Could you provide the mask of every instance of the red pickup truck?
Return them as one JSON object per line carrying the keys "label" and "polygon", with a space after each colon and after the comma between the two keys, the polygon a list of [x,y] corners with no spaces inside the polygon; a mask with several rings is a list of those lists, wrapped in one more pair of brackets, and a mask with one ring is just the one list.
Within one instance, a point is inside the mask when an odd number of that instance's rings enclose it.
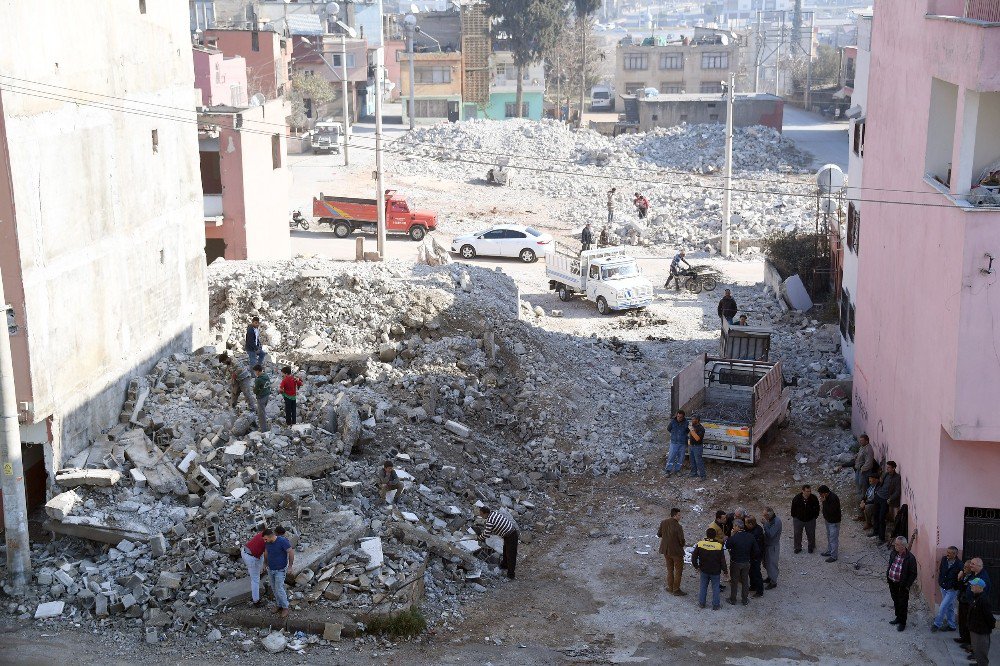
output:
{"label": "red pickup truck", "polygon": [[[335,235],[340,238],[346,238],[353,232],[358,230],[375,234],[377,230],[377,201],[373,199],[341,197],[321,194],[313,200],[313,217],[317,218],[319,225],[328,224],[333,230]],[[413,210],[406,199],[395,196],[395,190],[387,190],[385,198],[386,233],[406,233],[415,241],[421,241],[427,232],[436,229],[437,215],[433,212]]]}

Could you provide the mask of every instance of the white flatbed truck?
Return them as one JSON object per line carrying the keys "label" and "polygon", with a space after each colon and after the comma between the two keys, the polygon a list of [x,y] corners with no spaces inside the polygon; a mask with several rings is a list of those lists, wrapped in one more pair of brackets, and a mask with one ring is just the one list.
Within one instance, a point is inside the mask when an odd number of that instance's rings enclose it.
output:
{"label": "white flatbed truck", "polygon": [[549,280],[549,289],[557,292],[561,301],[568,301],[577,296],[582,296],[596,304],[598,312],[605,315],[615,311],[643,308],[652,303],[653,291],[652,283],[642,275],[634,258],[627,255],[621,247],[615,247],[587,250],[575,255],[558,248],[546,257],[546,275]]}

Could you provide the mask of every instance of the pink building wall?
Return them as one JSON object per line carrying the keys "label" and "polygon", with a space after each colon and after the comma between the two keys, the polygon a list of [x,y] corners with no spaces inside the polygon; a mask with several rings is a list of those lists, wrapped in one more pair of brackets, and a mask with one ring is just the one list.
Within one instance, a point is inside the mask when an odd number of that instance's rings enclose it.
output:
{"label": "pink building wall", "polygon": [[[963,546],[965,507],[1000,508],[1000,390],[1000,286],[992,286],[997,277],[982,274],[985,252],[1000,257],[1000,209],[969,209],[956,195],[967,194],[976,162],[1000,133],[1000,117],[972,110],[992,107],[990,94],[1000,90],[1000,29],[958,19],[926,17],[927,1],[877,1],[874,10],[863,181],[868,191],[861,205],[853,416],[856,431],[869,433],[881,458],[897,460],[903,480],[903,502],[909,505],[910,533],[917,535],[913,550],[919,561],[921,589],[931,603],[940,600],[934,579],[936,562],[948,545]],[[950,190],[924,176],[927,170],[942,174],[928,145],[950,141],[953,149],[942,151],[954,167]],[[951,106],[932,95],[936,80],[957,86],[957,98]]]}
{"label": "pink building wall", "polygon": [[238,29],[212,29],[204,32],[205,45],[213,46],[228,56],[242,56],[246,62],[249,91],[251,95],[257,92],[263,93],[268,100],[284,95],[289,81],[288,69],[292,58],[290,46],[283,37],[274,32],[262,30],[257,31],[257,49],[254,49],[254,31]]}
{"label": "pink building wall", "polygon": [[386,40],[384,48],[384,77],[396,85],[389,96],[392,101],[399,101],[401,93],[401,77],[400,70],[401,64],[397,54],[406,50],[405,43],[401,40]]}
{"label": "pink building wall", "polygon": [[193,55],[195,78],[195,87],[201,92],[202,106],[247,106],[249,97],[248,92],[246,61],[242,56],[227,57],[220,51],[195,46],[193,50]]}

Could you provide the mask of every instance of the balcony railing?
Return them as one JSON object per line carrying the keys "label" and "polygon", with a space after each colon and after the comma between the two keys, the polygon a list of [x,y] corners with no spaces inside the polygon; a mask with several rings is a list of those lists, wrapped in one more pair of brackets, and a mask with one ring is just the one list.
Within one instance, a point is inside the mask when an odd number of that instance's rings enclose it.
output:
{"label": "balcony railing", "polygon": [[969,19],[987,22],[1000,22],[1000,0],[965,0],[964,17]]}

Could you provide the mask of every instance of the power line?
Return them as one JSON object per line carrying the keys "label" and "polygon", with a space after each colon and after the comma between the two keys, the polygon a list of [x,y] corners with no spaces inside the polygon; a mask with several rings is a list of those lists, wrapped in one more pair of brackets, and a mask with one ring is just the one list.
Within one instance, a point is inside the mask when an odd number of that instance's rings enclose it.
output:
{"label": "power line", "polygon": [[[0,80],[5,79],[33,85],[40,86],[135,104],[149,106],[187,114],[193,112],[188,109],[170,106],[159,103],[128,99],[122,97],[39,82],[0,74]],[[543,161],[584,167],[588,166],[570,159],[533,155],[466,148],[462,152],[473,153],[494,157],[521,158],[532,161]],[[606,167],[637,171],[704,179],[703,175],[657,167],[631,166],[633,167]],[[382,139],[391,145],[396,143],[425,146],[440,150],[452,150],[450,146],[429,142],[416,141],[407,134],[394,139]],[[919,190],[857,186],[850,189],[859,190],[915,194],[932,196],[938,193]],[[788,183],[788,179],[770,178],[755,176],[733,176],[734,179],[758,182]],[[264,121],[250,121],[259,126],[280,128],[287,138],[293,137],[286,132],[287,126],[283,123],[275,123]],[[375,137],[360,135],[353,135],[353,139],[374,141]],[[73,98],[72,103],[90,103],[90,101]],[[32,89],[25,86],[19,86],[21,92]],[[50,94],[48,91],[38,90],[39,93]]]}

